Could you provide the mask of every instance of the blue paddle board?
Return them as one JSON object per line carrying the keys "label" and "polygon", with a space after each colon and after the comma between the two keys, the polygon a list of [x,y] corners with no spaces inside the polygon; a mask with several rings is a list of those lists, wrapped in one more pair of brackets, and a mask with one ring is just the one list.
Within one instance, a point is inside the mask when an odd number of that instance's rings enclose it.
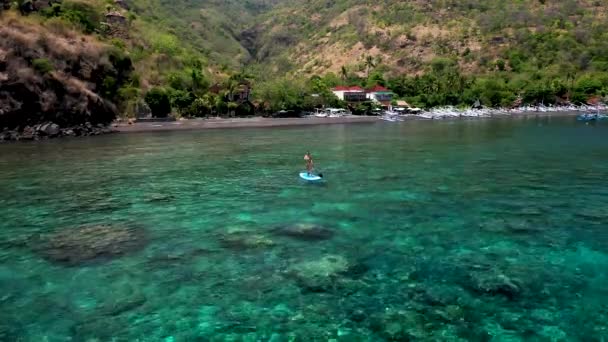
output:
{"label": "blue paddle board", "polygon": [[323,179],[323,178],[319,176],[314,174],[310,174],[307,172],[300,172],[299,174],[300,178],[301,178],[307,181],[319,181]]}

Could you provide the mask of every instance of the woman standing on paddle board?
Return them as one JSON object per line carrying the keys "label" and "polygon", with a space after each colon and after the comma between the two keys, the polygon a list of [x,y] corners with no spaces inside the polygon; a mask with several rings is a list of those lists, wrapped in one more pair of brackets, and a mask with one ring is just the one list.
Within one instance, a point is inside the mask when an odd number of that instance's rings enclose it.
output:
{"label": "woman standing on paddle board", "polygon": [[314,167],[312,156],[310,153],[311,152],[306,152],[305,157],[304,155],[304,160],[306,163],[306,167],[308,174],[312,174],[311,173]]}

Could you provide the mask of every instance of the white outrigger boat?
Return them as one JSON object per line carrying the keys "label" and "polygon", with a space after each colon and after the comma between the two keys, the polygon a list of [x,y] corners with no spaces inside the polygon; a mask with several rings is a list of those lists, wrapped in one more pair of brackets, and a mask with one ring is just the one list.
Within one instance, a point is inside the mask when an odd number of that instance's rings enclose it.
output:
{"label": "white outrigger boat", "polygon": [[388,110],[389,111],[385,111],[383,115],[379,118],[382,120],[392,122],[396,122],[403,121],[403,118],[401,117],[399,112]]}
{"label": "white outrigger boat", "polygon": [[325,109],[317,109],[317,112],[313,115],[316,117],[331,118],[335,118],[342,117],[346,115],[349,115],[350,113],[344,109],[340,108],[327,108]]}

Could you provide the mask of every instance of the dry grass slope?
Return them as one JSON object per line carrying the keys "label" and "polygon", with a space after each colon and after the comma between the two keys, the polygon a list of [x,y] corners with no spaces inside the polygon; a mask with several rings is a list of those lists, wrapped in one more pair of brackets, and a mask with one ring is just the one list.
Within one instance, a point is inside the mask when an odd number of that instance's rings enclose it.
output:
{"label": "dry grass slope", "polygon": [[0,19],[0,34],[3,38],[0,42],[0,77],[3,81],[0,85],[0,128],[6,127],[11,128],[43,122],[54,122],[62,126],[89,123],[106,123],[112,120],[116,114],[115,106],[101,94],[101,86],[111,75],[117,80],[125,70],[118,70],[112,61],[116,61],[110,46],[101,43],[91,36],[84,36],[63,26],[60,22],[52,21],[44,24],[8,13]]}

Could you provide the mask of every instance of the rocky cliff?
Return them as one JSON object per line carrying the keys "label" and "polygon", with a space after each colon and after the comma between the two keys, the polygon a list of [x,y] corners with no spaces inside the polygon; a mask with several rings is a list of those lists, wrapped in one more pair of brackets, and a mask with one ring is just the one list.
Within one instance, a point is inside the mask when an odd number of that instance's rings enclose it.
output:
{"label": "rocky cliff", "polygon": [[0,133],[0,140],[25,139],[34,139],[42,136],[92,134],[100,133],[97,129],[109,124],[117,115],[117,110],[112,101],[120,85],[129,79],[132,68],[131,60],[110,46],[99,42],[94,37],[81,35],[62,26],[51,23],[43,24],[17,17],[7,17],[0,19],[0,98]]}

